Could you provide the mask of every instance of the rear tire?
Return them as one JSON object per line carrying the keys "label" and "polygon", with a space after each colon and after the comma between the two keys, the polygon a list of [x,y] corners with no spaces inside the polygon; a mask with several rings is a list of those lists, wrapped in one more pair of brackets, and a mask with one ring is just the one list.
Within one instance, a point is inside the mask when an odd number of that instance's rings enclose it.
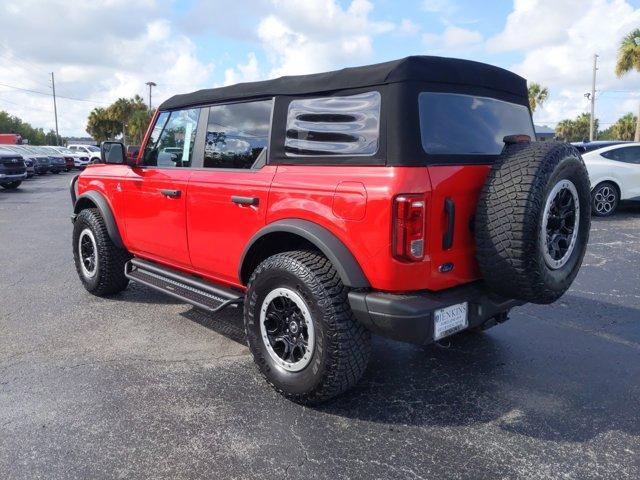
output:
{"label": "rear tire", "polygon": [[614,214],[619,204],[620,196],[617,186],[611,182],[605,181],[597,185],[593,190],[591,194],[591,208],[594,216],[603,217],[610,216]]}
{"label": "rear tire", "polygon": [[78,215],[74,223],[73,236],[73,251],[75,264],[79,277],[87,291],[97,296],[106,296],[122,291],[127,287],[129,281],[124,274],[124,265],[132,257],[127,250],[117,247],[110,238],[104,221],[98,210],[93,208],[82,210]]}
{"label": "rear tire", "polygon": [[588,174],[579,153],[569,144],[553,142],[536,142],[507,146],[489,173],[478,203],[476,222],[477,259],[484,279],[490,289],[504,296],[534,303],[546,304],[557,300],[570,286],[579,271],[588,241],[590,225],[590,199]]}
{"label": "rear tire", "polygon": [[348,291],[330,261],[314,251],[291,251],[270,256],[258,266],[250,278],[244,305],[244,317],[247,340],[255,362],[268,383],[285,397],[302,404],[317,404],[342,393],[357,383],[366,369],[370,353],[370,334],[353,316],[347,298]]}

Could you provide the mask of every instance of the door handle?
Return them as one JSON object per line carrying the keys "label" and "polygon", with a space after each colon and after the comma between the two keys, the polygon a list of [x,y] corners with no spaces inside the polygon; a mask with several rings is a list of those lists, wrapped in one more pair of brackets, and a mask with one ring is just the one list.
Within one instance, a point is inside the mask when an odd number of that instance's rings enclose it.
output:
{"label": "door handle", "polygon": [[233,195],[230,200],[234,203],[239,205],[256,206],[259,204],[259,198],[257,197],[253,197],[237,196]]}
{"label": "door handle", "polygon": [[165,189],[159,189],[160,193],[165,196],[171,198],[179,198],[181,194],[181,190]]}

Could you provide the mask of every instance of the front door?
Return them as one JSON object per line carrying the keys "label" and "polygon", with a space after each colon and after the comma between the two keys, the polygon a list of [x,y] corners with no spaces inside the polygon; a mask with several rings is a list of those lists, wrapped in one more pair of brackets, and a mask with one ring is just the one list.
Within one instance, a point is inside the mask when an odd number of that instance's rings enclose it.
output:
{"label": "front door", "polygon": [[124,187],[127,207],[125,220],[128,244],[133,254],[179,267],[189,268],[191,265],[187,241],[186,226],[186,198],[188,182],[192,172],[192,160],[200,109],[187,109],[178,111],[160,113],[149,138],[140,164],[131,169]]}
{"label": "front door", "polygon": [[189,183],[187,195],[187,226],[190,255],[194,269],[210,278],[230,284],[239,285],[238,266],[242,252],[250,239],[265,223],[269,189],[276,170],[275,166],[265,165],[268,152],[271,112],[273,101],[269,99],[257,101],[213,106],[209,108],[203,157],[199,168],[194,171]]}

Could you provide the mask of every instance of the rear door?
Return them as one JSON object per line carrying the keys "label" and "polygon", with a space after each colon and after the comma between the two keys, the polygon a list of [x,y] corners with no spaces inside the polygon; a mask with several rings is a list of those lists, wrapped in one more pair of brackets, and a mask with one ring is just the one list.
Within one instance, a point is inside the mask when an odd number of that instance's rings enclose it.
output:
{"label": "rear door", "polygon": [[428,202],[430,214],[427,243],[430,247],[432,278],[440,280],[439,286],[447,287],[477,279],[480,275],[475,258],[474,222],[478,199],[491,165],[499,156],[504,146],[504,136],[522,134],[535,138],[532,120],[527,106],[484,96],[441,92],[421,92],[419,96],[420,130],[423,150],[430,157],[429,174],[432,185],[432,194]]}
{"label": "rear door", "polygon": [[276,170],[274,166],[266,165],[273,99],[211,106],[202,113],[207,115],[205,141],[202,157],[189,182],[187,197],[187,227],[189,248],[192,265],[198,272],[216,280],[235,285],[240,285],[237,273],[241,255],[248,241],[265,223],[269,189]]}
{"label": "rear door", "polygon": [[191,266],[186,233],[186,197],[189,178],[192,174],[192,165],[200,109],[185,109],[176,111],[160,113],[147,143],[141,164],[132,168],[124,184],[127,208],[125,222],[129,246],[133,253],[165,263],[187,268]]}

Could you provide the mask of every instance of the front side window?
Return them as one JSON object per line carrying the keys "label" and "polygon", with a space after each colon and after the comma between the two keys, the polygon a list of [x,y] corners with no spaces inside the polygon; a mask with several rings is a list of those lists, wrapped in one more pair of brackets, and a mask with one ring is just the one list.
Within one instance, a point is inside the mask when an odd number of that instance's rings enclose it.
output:
{"label": "front side window", "polygon": [[244,169],[257,168],[266,162],[267,149],[269,137],[273,99],[258,101],[210,106],[209,112],[204,153],[203,168],[217,168]]}
{"label": "front side window", "polygon": [[291,101],[288,109],[286,129],[285,150],[287,156],[372,156],[378,151],[381,97],[379,92],[373,91],[355,95],[299,99]]}
{"label": "front side window", "polygon": [[504,136],[522,134],[529,135],[531,139],[536,139],[529,111],[525,106],[491,98],[459,94],[423,92],[419,94],[420,131],[423,149],[427,154],[440,155],[499,155],[504,147]]}
{"label": "front side window", "polygon": [[193,149],[195,141],[198,120],[200,109],[195,108],[160,113],[147,143],[143,160],[143,165],[147,166],[168,167],[191,167]]}

